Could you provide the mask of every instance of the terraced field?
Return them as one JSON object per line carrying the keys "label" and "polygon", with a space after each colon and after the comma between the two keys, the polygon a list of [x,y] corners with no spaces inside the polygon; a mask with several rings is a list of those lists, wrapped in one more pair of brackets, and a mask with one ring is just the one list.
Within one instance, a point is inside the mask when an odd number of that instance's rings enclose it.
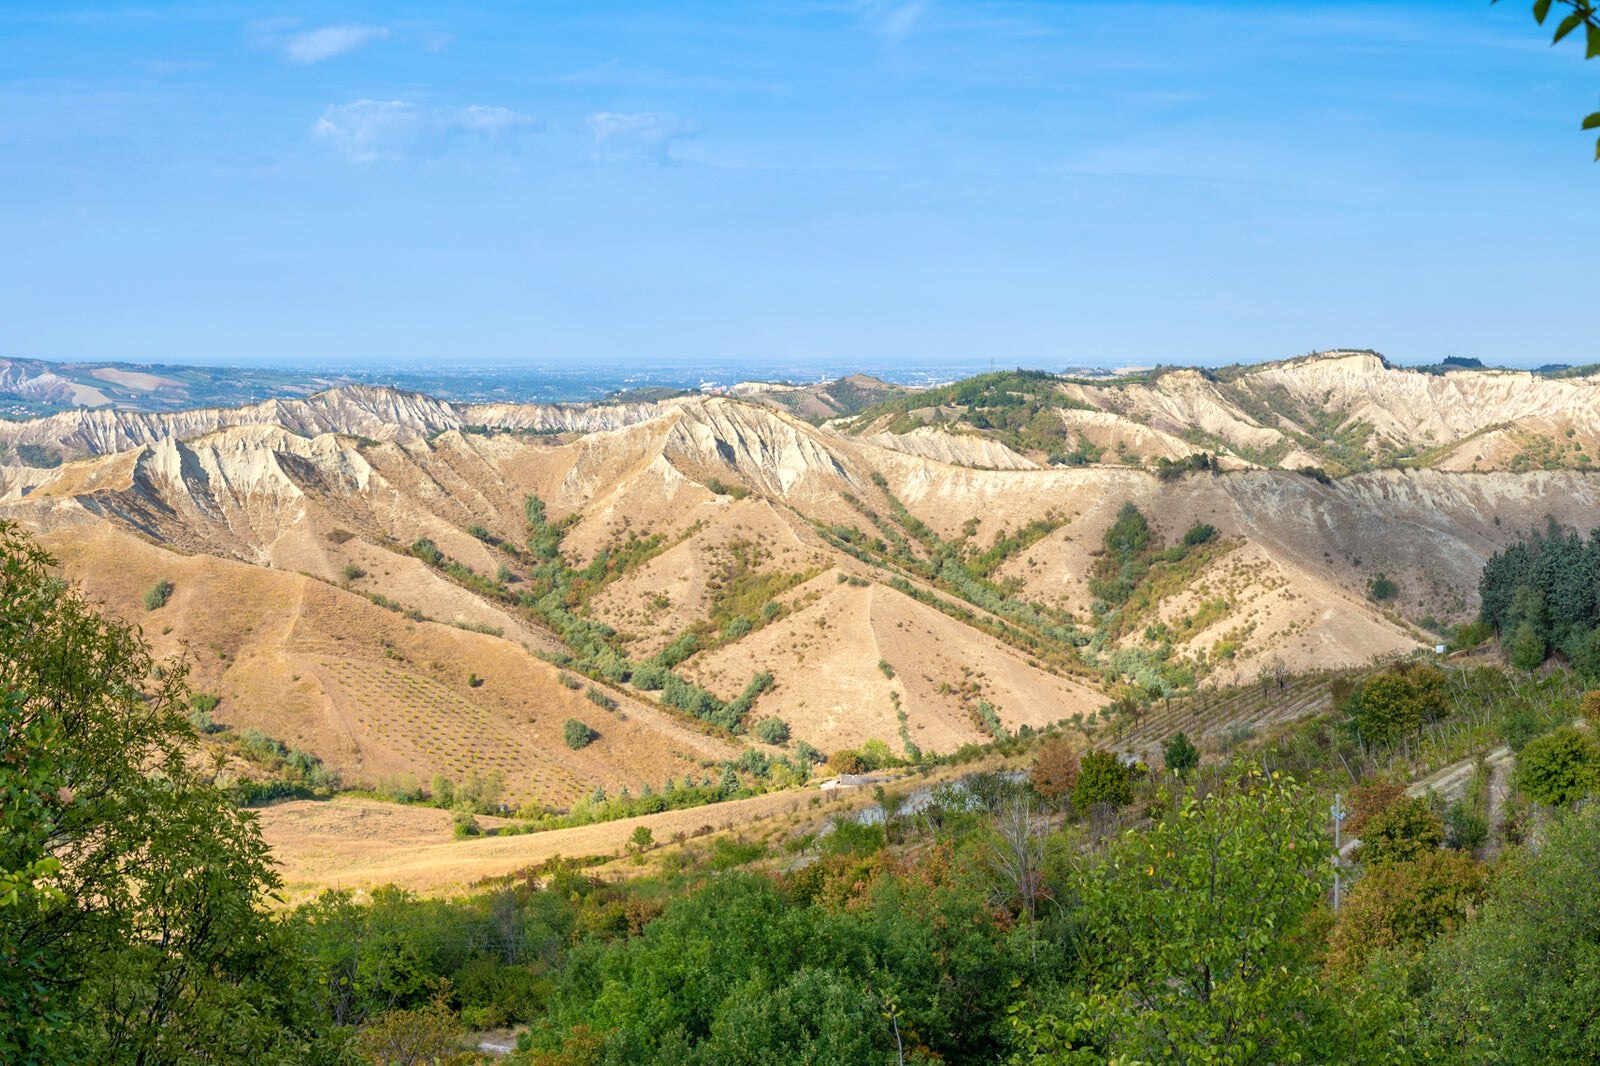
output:
{"label": "terraced field", "polygon": [[575,796],[585,791],[585,782],[570,770],[552,763],[537,741],[507,718],[448,686],[429,677],[376,662],[331,658],[322,660],[319,672],[325,685],[341,689],[354,724],[412,765],[433,767],[459,781],[475,772],[482,776],[498,771],[516,793],[530,792],[551,800]]}
{"label": "terraced field", "polygon": [[1176,732],[1185,732],[1195,743],[1217,747],[1228,746],[1233,739],[1282,723],[1329,711],[1332,706],[1331,683],[1339,672],[1325,672],[1265,680],[1226,689],[1203,691],[1196,695],[1152,704],[1148,712],[1118,735],[1114,729],[1109,740],[1114,748],[1149,760],[1158,759],[1165,742]]}

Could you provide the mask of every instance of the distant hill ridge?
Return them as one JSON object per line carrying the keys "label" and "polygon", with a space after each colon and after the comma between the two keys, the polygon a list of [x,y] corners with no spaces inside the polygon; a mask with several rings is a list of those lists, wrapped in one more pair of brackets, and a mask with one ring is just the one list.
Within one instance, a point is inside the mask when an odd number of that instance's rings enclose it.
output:
{"label": "distant hill ridge", "polygon": [[[315,753],[353,781],[499,770],[513,795],[562,806],[590,789],[681,778],[744,744],[704,716],[733,709],[746,729],[769,715],[824,752],[880,740],[897,753],[936,752],[1068,718],[1094,729],[1133,730],[1139,710],[1201,685],[1242,683],[1275,671],[1350,667],[1437,644],[1440,631],[1475,615],[1478,571],[1491,554],[1550,519],[1585,531],[1600,523],[1596,391],[1590,379],[1471,369],[1434,374],[1394,368],[1372,353],[1338,353],[1252,368],[1162,370],[1104,382],[1009,371],[917,391],[863,381],[594,405],[458,404],[392,388],[347,385],[302,398],[171,413],[76,411],[0,426],[0,514],[34,530],[92,595],[142,623],[161,653],[188,652],[197,688],[221,696],[217,719]],[[600,737],[577,751],[561,740],[564,720],[579,718]],[[1110,549],[1109,530],[1143,527],[1126,559]],[[162,580],[176,587],[166,606],[145,608],[145,593]]]}
{"label": "distant hill ridge", "polygon": [[[1201,453],[1217,456],[1226,467],[1315,468],[1335,477],[1367,469],[1421,467],[1449,470],[1587,469],[1600,462],[1600,393],[1592,376],[1472,368],[1460,360],[1440,368],[1398,369],[1376,353],[1341,350],[1272,363],[1215,370],[1172,368],[1101,381],[1011,370],[930,389],[911,389],[856,375],[818,386],[790,387],[751,384],[733,390],[745,399],[902,450],[951,461],[951,435],[978,435],[1004,447],[973,452],[980,466],[1180,464]],[[231,426],[270,425],[306,436],[328,432],[404,441],[454,429],[584,433],[630,426],[701,398],[686,394],[651,401],[584,404],[455,403],[378,385],[342,385],[302,398],[164,412],[77,409],[34,420],[0,424],[0,463],[27,463],[28,456],[65,459],[120,451],[164,438],[190,439]]]}

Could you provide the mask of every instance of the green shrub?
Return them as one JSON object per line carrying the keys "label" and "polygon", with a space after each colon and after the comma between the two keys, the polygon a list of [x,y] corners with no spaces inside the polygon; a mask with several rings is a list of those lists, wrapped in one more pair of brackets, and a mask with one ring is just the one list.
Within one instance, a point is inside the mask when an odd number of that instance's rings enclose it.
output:
{"label": "green shrub", "polygon": [[443,555],[433,541],[429,538],[424,537],[416,540],[411,547],[411,555],[431,565],[439,565],[443,559]]}
{"label": "green shrub", "polygon": [[597,738],[598,734],[581,721],[575,718],[568,718],[564,724],[563,729],[563,740],[570,749],[578,750],[587,746]]}
{"label": "green shrub", "polygon": [[1446,842],[1449,847],[1464,851],[1472,851],[1482,846],[1488,838],[1488,825],[1484,816],[1463,802],[1457,801],[1448,807],[1445,814]]}
{"label": "green shrub", "polygon": [[1087,811],[1096,804],[1105,803],[1115,807],[1126,805],[1132,798],[1131,772],[1114,753],[1094,748],[1081,756],[1077,778],[1072,793],[1074,806],[1080,811]]}
{"label": "green shrub", "polygon": [[634,668],[631,679],[633,685],[643,691],[659,691],[665,686],[669,673],[667,669],[656,664],[650,663],[643,663]]}
{"label": "green shrub", "polygon": [[23,443],[15,446],[15,453],[22,462],[31,467],[48,469],[58,467],[63,463],[62,456],[56,450],[41,445],[29,443]]}
{"label": "green shrub", "polygon": [[977,706],[977,714],[983,726],[996,741],[1003,742],[1010,739],[1010,735],[1001,722],[996,711],[992,705],[985,700],[980,700]]}
{"label": "green shrub", "polygon": [[1182,775],[1195,768],[1199,762],[1199,751],[1184,732],[1178,732],[1165,744],[1164,761],[1167,769]]}
{"label": "green shrub", "polygon": [[366,576],[366,572],[360,567],[352,563],[346,565],[342,571],[344,579],[348,581],[354,581]]}
{"label": "green shrub", "polygon": [[382,777],[377,781],[375,791],[381,797],[392,802],[406,804],[419,802],[423,796],[422,789],[413,775],[405,773]]}
{"label": "green shrub", "polygon": [[1392,863],[1409,862],[1438,849],[1445,842],[1445,826],[1443,820],[1434,812],[1424,797],[1401,798],[1368,819],[1361,831],[1360,862],[1374,867]]}
{"label": "green shrub", "polygon": [[448,776],[441,774],[436,774],[432,776],[430,792],[434,805],[444,808],[454,807],[454,786],[452,781]]}
{"label": "green shrub", "polygon": [[1600,749],[1589,735],[1570,726],[1564,726],[1547,735],[1531,740],[1518,755],[1515,773],[1516,786],[1530,798],[1541,804],[1561,806],[1591,794],[1600,783]]}
{"label": "green shrub", "polygon": [[756,736],[764,743],[775,745],[781,745],[788,741],[790,734],[788,726],[780,717],[767,717],[758,722],[755,728]]}
{"label": "green shrub", "polygon": [[1217,533],[1216,527],[1210,524],[1202,523],[1197,523],[1186,532],[1183,538],[1183,544],[1188,547],[1193,547],[1205,544],[1214,538]]}
{"label": "green shrub", "polygon": [[819,838],[819,848],[825,855],[862,855],[871,854],[882,850],[886,842],[885,828],[882,824],[864,825],[849,817],[842,817],[835,820],[832,831]]}
{"label": "green shrub", "polygon": [[718,479],[714,477],[707,480],[705,487],[715,495],[727,495],[737,500],[745,498],[749,493],[749,489],[743,486],[736,485],[732,486],[727,485]]}
{"label": "green shrub", "polygon": [[453,836],[457,839],[482,836],[482,829],[472,811],[466,808],[460,808],[455,811],[453,818]]}
{"label": "green shrub", "polygon": [[1514,753],[1520,753],[1527,744],[1542,733],[1544,727],[1540,717],[1535,709],[1526,705],[1519,705],[1506,712],[1499,725],[1499,734]]}
{"label": "green shrub", "polygon": [[1381,572],[1368,582],[1368,596],[1375,601],[1383,602],[1395,599],[1399,593],[1399,586],[1384,573]]}
{"label": "green shrub", "polygon": [[173,583],[166,579],[161,579],[148,589],[144,595],[143,600],[145,608],[150,611],[157,610],[166,604],[175,590]]}
{"label": "green shrub", "polygon": [[1463,650],[1477,647],[1487,641],[1494,635],[1492,626],[1480,620],[1457,625],[1450,643],[1451,650]]}

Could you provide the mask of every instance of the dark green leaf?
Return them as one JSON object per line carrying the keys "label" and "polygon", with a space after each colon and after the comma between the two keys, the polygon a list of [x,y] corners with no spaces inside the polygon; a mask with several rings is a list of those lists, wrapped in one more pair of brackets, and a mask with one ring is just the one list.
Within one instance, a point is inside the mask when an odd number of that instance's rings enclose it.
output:
{"label": "dark green leaf", "polygon": [[1576,12],[1562,21],[1555,32],[1552,43],[1557,43],[1579,26],[1584,20],[1581,12]]}
{"label": "dark green leaf", "polygon": [[1547,17],[1551,4],[1552,0],[1536,0],[1533,6],[1533,13],[1537,22],[1542,25]]}
{"label": "dark green leaf", "polygon": [[1591,129],[1600,128],[1600,112],[1594,112],[1584,118],[1581,128],[1586,130]]}

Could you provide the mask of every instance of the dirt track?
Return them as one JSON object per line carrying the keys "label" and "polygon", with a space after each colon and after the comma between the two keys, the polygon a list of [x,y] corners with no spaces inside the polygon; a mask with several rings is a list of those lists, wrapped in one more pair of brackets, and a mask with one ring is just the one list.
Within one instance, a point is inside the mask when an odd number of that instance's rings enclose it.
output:
{"label": "dirt track", "polygon": [[[636,825],[648,826],[659,844],[710,825],[713,831],[759,830],[769,834],[787,825],[764,820],[784,815],[815,819],[871,800],[865,791],[810,807],[818,792],[788,791],[719,804],[566,829],[515,836],[454,840],[449,811],[344,797],[328,801],[288,801],[259,810],[263,834],[281,867],[286,899],[292,902],[326,888],[370,888],[393,883],[425,895],[450,895],[481,879],[506,874],[556,857],[621,856]],[[511,824],[505,819],[479,818],[485,829]]]}

